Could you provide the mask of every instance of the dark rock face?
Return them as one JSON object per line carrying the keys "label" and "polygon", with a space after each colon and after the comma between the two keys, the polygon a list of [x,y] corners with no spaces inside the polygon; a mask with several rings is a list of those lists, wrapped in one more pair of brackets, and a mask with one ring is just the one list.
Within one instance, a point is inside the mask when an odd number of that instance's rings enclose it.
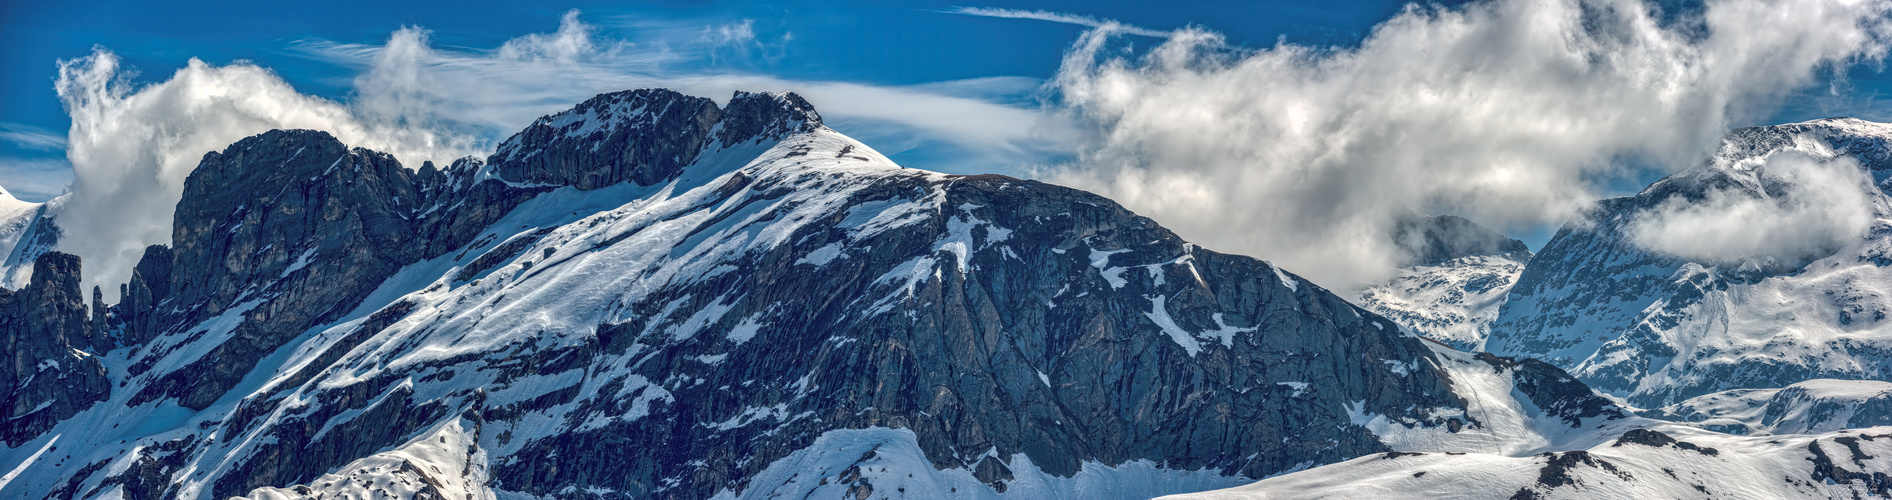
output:
{"label": "dark rock face", "polygon": [[1518,359],[1493,355],[1489,353],[1477,353],[1476,358],[1493,366],[1494,370],[1514,369],[1515,388],[1548,415],[1558,417],[1571,426],[1579,426],[1583,419],[1601,417],[1610,420],[1625,418],[1629,415],[1609,400],[1596,394],[1587,386],[1557,367],[1536,359]]}
{"label": "dark rock face", "polygon": [[799,95],[737,92],[725,109],[719,109],[714,101],[662,89],[643,89],[598,95],[565,112],[543,117],[500,145],[490,161],[501,177],[518,182],[569,185],[585,191],[628,181],[648,186],[673,179],[709,145],[728,147],[741,143],[782,138],[784,134],[811,130],[821,124],[819,115]]}
{"label": "dark rock face", "polygon": [[1869,459],[1874,457],[1862,451],[1859,443],[1862,439],[1868,441],[1892,438],[1892,435],[1877,435],[1861,434],[1856,437],[1852,436],[1833,437],[1831,441],[1845,448],[1848,453],[1843,457],[1850,460],[1851,470],[1846,462],[1836,461],[1824,448],[1819,441],[1810,441],[1807,447],[1814,470],[1810,476],[1811,481],[1854,485],[1874,497],[1884,497],[1892,494],[1892,476],[1883,471],[1868,469],[1862,458]]}
{"label": "dark rock face", "polygon": [[1685,441],[1680,441],[1661,432],[1647,429],[1633,429],[1618,437],[1613,446],[1618,447],[1628,444],[1636,444],[1653,447],[1668,447],[1672,446],[1677,448],[1696,452],[1708,456],[1719,456],[1719,451],[1714,448],[1707,448]]}
{"label": "dark rock face", "polygon": [[[210,152],[188,179],[175,219],[174,250],[148,249],[127,289],[130,293],[117,315],[129,341],[147,341],[165,327],[186,328],[225,314],[240,315],[241,323],[226,332],[208,332],[230,337],[183,369],[157,375],[130,404],[172,396],[188,408],[202,409],[221,396],[255,366],[256,361],[310,327],[332,321],[348,312],[380,283],[402,266],[465,244],[467,226],[484,227],[530,194],[493,183],[471,186],[477,160],[463,160],[444,173],[427,168],[417,175],[385,154],[347,147],[322,131],[274,131],[237,142],[223,152]],[[130,375],[144,375],[150,364],[133,364]]]}
{"label": "dark rock face", "polygon": [[1553,452],[1540,455],[1544,461],[1544,465],[1538,472],[1536,484],[1521,488],[1509,498],[1516,500],[1542,499],[1544,494],[1561,487],[1573,487],[1580,484],[1572,473],[1582,469],[1597,469],[1608,473],[1623,481],[1634,481],[1634,476],[1619,467],[1614,463],[1582,450],[1565,452]]}
{"label": "dark rock face", "polygon": [[[1851,336],[1886,318],[1892,309],[1878,291],[1850,281],[1876,279],[1879,269],[1809,280],[1797,276],[1813,261],[1869,263],[1881,268],[1892,262],[1892,227],[1873,225],[1856,255],[1834,254],[1842,249],[1826,249],[1813,255],[1750,258],[1731,262],[1696,262],[1644,248],[1633,240],[1631,225],[1664,203],[1700,202],[1716,191],[1778,197],[1783,187],[1752,168],[1728,166],[1744,160],[1756,160],[1801,140],[1823,143],[1838,157],[1851,158],[1882,192],[1892,187],[1892,134],[1880,124],[1842,119],[1736,130],[1728,135],[1714,159],[1657,182],[1634,196],[1602,200],[1561,229],[1531,260],[1510,292],[1484,348],[1498,354],[1538,357],[1569,371],[1591,387],[1623,397],[1638,406],[1658,407],[1729,389],[1778,388],[1813,378],[1880,379],[1892,357],[1892,344],[1875,336]],[[1759,313],[1747,312],[1747,321],[1726,312],[1766,307],[1767,301],[1742,299],[1745,290],[1786,283],[1822,303],[1819,315],[1798,314],[1794,323],[1766,324]],[[1849,332],[1832,341],[1807,341],[1787,335],[1768,340],[1720,341],[1705,331],[1786,331],[1798,328]],[[1663,383],[1642,384],[1653,377]]]}
{"label": "dark rock face", "polygon": [[1393,239],[1409,257],[1401,266],[1435,265],[1463,257],[1486,255],[1517,255],[1520,261],[1528,261],[1530,253],[1527,246],[1522,242],[1486,228],[1464,218],[1450,215],[1429,216],[1412,213],[1396,220],[1393,230]]}
{"label": "dark rock face", "polygon": [[49,251],[36,258],[30,284],[16,292],[0,289],[0,365],[0,405],[6,412],[0,426],[0,439],[15,447],[49,429],[58,422],[105,399],[111,388],[105,370],[97,358],[83,351],[89,347],[88,316],[80,286],[80,264],[77,256]]}
{"label": "dark rock face", "polygon": [[[552,393],[548,399],[486,409],[487,420],[515,425],[525,416],[554,406],[579,408],[565,419],[575,430],[532,442],[495,468],[495,477],[509,490],[553,495],[570,485],[620,491],[632,496],[708,497],[723,487],[745,486],[753,474],[829,429],[880,427],[911,428],[934,468],[974,469],[998,489],[1010,473],[983,453],[994,448],[1001,458],[1022,452],[1051,475],[1070,476],[1087,460],[1112,465],[1144,458],[1182,469],[1206,468],[1258,478],[1309,461],[1330,462],[1386,449],[1375,436],[1348,421],[1345,405],[1364,400],[1369,411],[1427,421],[1420,408],[1465,406],[1429,363],[1402,377],[1380,360],[1415,360],[1430,354],[1418,339],[1401,336],[1389,321],[1362,311],[1309,283],[1291,289],[1266,262],[1202,250],[1104,198],[1066,188],[996,176],[929,179],[914,177],[883,178],[848,202],[851,207],[901,200],[908,193],[942,191],[941,207],[956,207],[866,240],[849,241],[838,214],[786,239],[798,242],[733,263],[739,269],[697,284],[672,287],[634,306],[646,320],[600,326],[594,344],[540,356],[560,363],[533,363],[543,372],[599,373],[620,362],[613,352],[639,353],[636,368],[613,377],[702,381],[663,387],[671,402],[651,404],[648,417],[587,430],[579,425],[590,419],[629,412],[636,398]],[[746,317],[780,318],[739,348],[722,335],[698,335],[677,343],[638,332],[662,331],[665,305],[682,303],[681,311],[711,307],[720,297],[737,297],[709,332],[733,328]],[[876,280],[922,259],[937,259],[938,275],[883,311],[869,306],[886,291]],[[935,247],[940,237],[971,218],[990,223],[969,231],[971,248],[1002,244],[1012,251],[973,252],[963,267]],[[871,250],[816,268],[796,260],[830,244]],[[1162,331],[1156,312],[1185,332],[1229,331],[1228,342],[1187,337],[1187,347]],[[759,180],[748,190],[766,192],[782,189]],[[726,352],[728,357],[708,365],[699,358]]]}
{"label": "dark rock face", "polygon": [[[176,254],[167,246],[153,245],[146,248],[128,283],[121,286],[120,303],[115,306],[113,313],[100,320],[104,322],[100,330],[107,330],[115,327],[120,331],[119,340],[129,345],[142,345],[152,340],[161,331],[163,318],[156,313],[157,306],[169,299],[172,268]],[[95,308],[106,309],[99,304],[95,299]]]}

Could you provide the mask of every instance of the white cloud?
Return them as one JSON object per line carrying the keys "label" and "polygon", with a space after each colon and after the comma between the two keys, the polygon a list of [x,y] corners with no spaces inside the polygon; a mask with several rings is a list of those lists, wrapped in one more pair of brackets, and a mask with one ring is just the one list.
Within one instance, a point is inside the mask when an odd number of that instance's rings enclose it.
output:
{"label": "white cloud", "polygon": [[778,61],[784,56],[789,43],[793,40],[793,32],[785,32],[779,37],[773,40],[765,40],[755,33],[753,19],[744,19],[737,22],[704,27],[698,40],[710,46],[708,54],[713,64],[726,61],[750,61],[758,58],[766,62]]}
{"label": "white cloud", "polygon": [[941,12],[952,14],[985,17],[1034,20],[1091,27],[1126,34],[1162,38],[1172,36],[1172,32],[1151,29],[1120,23],[1115,21],[1074,14],[1040,10],[1030,10],[974,7],[956,7]]}
{"label": "white cloud", "polygon": [[1265,50],[1231,46],[1219,34],[1196,28],[1180,30],[1142,55],[1130,55],[1112,43],[1116,30],[1100,28],[1084,34],[1067,53],[1054,85],[1066,113],[1090,128],[1077,162],[1044,171],[1049,179],[1101,192],[1209,247],[1273,259],[1326,285],[1344,288],[1386,277],[1400,256],[1387,231],[1395,216],[1410,207],[1433,213],[1456,213],[1502,229],[1557,223],[1598,196],[1597,179],[1623,174],[1628,160],[1674,170],[1700,160],[1732,124],[1749,124],[1822,71],[1883,57],[1892,31],[1887,1],[1716,0],[1699,13],[1667,22],[1638,0],[1497,1],[1448,8],[1415,4],[1379,26],[1356,48],[1309,47],[1282,42]]}
{"label": "white cloud", "polygon": [[303,50],[320,59],[362,67],[365,72],[355,80],[355,106],[364,112],[393,115],[494,140],[518,130],[536,117],[563,109],[599,93],[646,87],[663,87],[723,101],[737,90],[793,90],[807,97],[825,117],[890,125],[974,149],[1012,151],[1043,147],[1035,144],[1057,133],[1045,131],[1046,113],[1019,105],[1004,105],[923,86],[894,87],[835,82],[788,80],[759,74],[708,72],[693,66],[737,45],[761,50],[750,21],[704,28],[699,32],[644,23],[637,26],[658,36],[635,42],[598,40],[594,29],[578,20],[575,12],[567,14],[556,35],[526,35],[493,52],[435,50],[429,46],[425,30],[410,27],[397,31],[386,46],[310,43]]}
{"label": "white cloud", "polygon": [[44,150],[59,150],[65,147],[66,141],[64,137],[33,126],[21,124],[0,122],[0,139],[14,144],[22,148]]}
{"label": "white cloud", "polygon": [[[935,137],[968,149],[999,155],[1043,149],[1045,113],[914,87],[883,87],[835,82],[803,82],[753,75],[690,71],[713,47],[695,37],[644,44],[602,39],[573,12],[566,15],[555,33],[522,35],[491,51],[434,49],[426,29],[400,28],[381,46],[313,42],[301,46],[307,55],[360,68],[348,101],[338,102],[302,94],[268,69],[244,62],[218,67],[194,59],[167,80],[135,88],[115,55],[101,48],[88,57],[62,62],[56,87],[73,120],[66,147],[72,169],[72,199],[58,219],[67,236],[60,249],[81,256],[86,263],[85,286],[99,285],[114,293],[146,245],[170,243],[172,215],[186,177],[205,153],[277,127],[326,130],[347,144],[391,153],[410,167],[488,152],[491,146],[542,115],[562,110],[599,93],[645,87],[665,87],[724,101],[736,90],[784,90],[801,92],[835,123],[866,128],[870,137]],[[32,186],[7,186],[23,192]]]}
{"label": "white cloud", "polygon": [[[1752,170],[1752,185],[1708,191],[1702,200],[1672,197],[1634,219],[1625,229],[1633,241],[1643,247],[1698,262],[1733,265],[1749,259],[1767,262],[1794,263],[1822,257],[1861,240],[1875,217],[1875,208],[1883,208],[1870,179],[1850,156],[1828,160],[1797,151],[1789,150],[1773,154]],[[1668,182],[1689,182],[1687,178]]]}

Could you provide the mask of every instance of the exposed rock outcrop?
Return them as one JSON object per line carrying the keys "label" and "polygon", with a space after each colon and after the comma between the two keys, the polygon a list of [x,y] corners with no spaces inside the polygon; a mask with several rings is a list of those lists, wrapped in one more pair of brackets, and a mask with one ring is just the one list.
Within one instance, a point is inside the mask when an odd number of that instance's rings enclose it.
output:
{"label": "exposed rock outcrop", "polygon": [[30,284],[16,292],[0,289],[0,408],[5,410],[4,421],[0,421],[0,438],[10,447],[16,447],[50,429],[59,422],[107,398],[111,388],[104,367],[92,353],[86,352],[92,339],[87,328],[90,322],[80,286],[80,261],[74,255],[48,251],[36,258]]}

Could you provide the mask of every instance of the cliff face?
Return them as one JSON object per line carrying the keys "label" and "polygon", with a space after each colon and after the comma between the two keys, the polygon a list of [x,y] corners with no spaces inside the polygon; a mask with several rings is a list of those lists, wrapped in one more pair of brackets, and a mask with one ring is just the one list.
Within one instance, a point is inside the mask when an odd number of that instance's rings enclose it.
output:
{"label": "cliff face", "polygon": [[[211,152],[188,179],[175,219],[174,248],[152,247],[138,266],[114,320],[126,342],[140,349],[127,375],[148,380],[130,404],[174,397],[184,407],[202,410],[226,394],[260,359],[310,328],[341,318],[401,267],[463,245],[472,234],[534,193],[497,183],[474,185],[478,161],[464,159],[442,172],[427,165],[417,172],[404,168],[388,155],[344,146],[326,133],[313,131],[275,131],[240,141],[222,152]],[[160,335],[183,332],[200,341],[150,343]]]}
{"label": "cliff face", "polygon": [[0,289],[0,407],[6,412],[0,426],[0,437],[9,447],[17,447],[49,430],[59,422],[106,399],[111,387],[105,370],[98,359],[86,351],[91,348],[87,311],[80,287],[80,263],[76,256],[50,251],[36,258],[30,283],[16,292]]}

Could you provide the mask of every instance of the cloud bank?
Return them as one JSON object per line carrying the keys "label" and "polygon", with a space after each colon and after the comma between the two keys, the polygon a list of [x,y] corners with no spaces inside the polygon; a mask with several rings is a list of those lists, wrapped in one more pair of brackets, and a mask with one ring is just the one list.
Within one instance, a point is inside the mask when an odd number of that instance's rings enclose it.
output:
{"label": "cloud bank", "polygon": [[[0,138],[28,147],[65,147],[72,171],[71,198],[58,220],[66,235],[59,249],[79,255],[86,264],[85,285],[105,287],[110,301],[146,245],[170,243],[173,213],[185,179],[206,152],[218,150],[239,139],[280,127],[326,130],[348,145],[388,152],[413,169],[423,161],[442,163],[462,156],[487,154],[491,146],[543,114],[559,111],[601,92],[660,86],[725,101],[735,90],[793,90],[812,100],[838,129],[852,124],[868,131],[861,137],[932,137],[971,150],[1000,155],[1042,150],[1053,118],[1040,111],[966,96],[980,88],[1015,86],[1013,82],[968,81],[947,91],[923,87],[886,87],[834,82],[800,82],[757,75],[703,72],[700,62],[715,57],[751,57],[792,39],[787,35],[761,42],[748,23],[655,31],[683,36],[640,43],[602,38],[573,11],[564,16],[557,31],[519,36],[492,50],[440,50],[432,46],[428,30],[411,26],[394,31],[384,46],[309,42],[298,47],[306,56],[358,68],[348,99],[335,101],[303,94],[268,69],[244,61],[220,67],[194,59],[164,81],[135,87],[116,55],[100,47],[89,56],[61,62],[56,89],[73,121],[66,139],[18,127],[0,128]],[[48,165],[0,165],[17,191],[46,192],[56,177],[12,175]]]}
{"label": "cloud bank", "polygon": [[1876,216],[1874,208],[1885,208],[1864,169],[1850,157],[1828,159],[1790,150],[1771,155],[1753,169],[1756,185],[1738,189],[1714,189],[1697,201],[1674,196],[1638,216],[1626,229],[1633,242],[1646,248],[1697,262],[1736,265],[1745,260],[1803,262],[1825,256],[1862,239]]}
{"label": "cloud bank", "polygon": [[1183,29],[1144,53],[1132,54],[1113,43],[1122,32],[1107,25],[1087,32],[1069,49],[1053,85],[1062,111],[1089,129],[1077,162],[1044,170],[1044,177],[1103,193],[1209,247],[1271,259],[1329,286],[1343,289],[1387,276],[1402,255],[1386,234],[1402,210],[1454,213],[1503,229],[1557,223],[1598,196],[1600,181],[1624,174],[1630,162],[1675,170],[1699,161],[1731,126],[1760,118],[1788,93],[1812,83],[1824,72],[1883,58],[1892,29],[1885,0],[1715,0],[1697,13],[1663,13],[1638,0],[1478,1],[1455,9],[1415,4],[1377,27],[1357,48],[1310,47],[1283,42],[1260,51],[1231,46],[1221,35],[1199,28]]}

